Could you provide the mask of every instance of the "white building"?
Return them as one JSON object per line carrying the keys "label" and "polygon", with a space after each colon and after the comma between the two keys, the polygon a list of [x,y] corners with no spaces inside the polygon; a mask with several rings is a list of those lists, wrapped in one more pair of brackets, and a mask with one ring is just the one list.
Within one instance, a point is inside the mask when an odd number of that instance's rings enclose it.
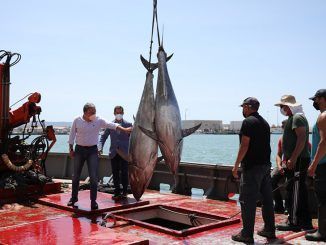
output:
{"label": "white building", "polygon": [[229,130],[234,131],[240,131],[242,125],[242,121],[231,121],[230,123]]}
{"label": "white building", "polygon": [[214,132],[223,130],[223,125],[222,120],[183,120],[182,123],[182,128],[184,129],[193,127],[201,123],[203,123],[202,124],[198,131],[201,132]]}

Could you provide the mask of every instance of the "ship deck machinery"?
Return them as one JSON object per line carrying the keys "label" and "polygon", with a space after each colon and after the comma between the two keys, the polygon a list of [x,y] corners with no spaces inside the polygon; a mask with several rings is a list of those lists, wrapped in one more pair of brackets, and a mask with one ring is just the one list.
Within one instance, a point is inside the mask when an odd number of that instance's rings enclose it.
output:
{"label": "ship deck machinery", "polygon": [[[30,182],[33,179],[39,179],[42,183],[50,181],[45,178],[46,173],[45,162],[49,151],[56,141],[53,126],[45,126],[44,121],[40,121],[41,107],[37,105],[41,100],[41,94],[37,92],[31,93],[24,97],[22,100],[28,97],[26,102],[19,107],[14,109],[9,105],[10,101],[10,69],[19,62],[21,58],[20,54],[16,53],[12,53],[4,50],[0,50],[0,100],[1,102],[0,113],[0,189],[1,193],[8,193],[8,189],[19,191],[21,186],[26,187],[28,181],[24,182],[24,178],[28,177]],[[29,138],[37,127],[42,128],[42,133],[29,142]],[[12,135],[13,129],[18,127],[24,127],[20,135]],[[40,178],[41,174],[44,177]],[[15,184],[12,183],[14,180]]]}

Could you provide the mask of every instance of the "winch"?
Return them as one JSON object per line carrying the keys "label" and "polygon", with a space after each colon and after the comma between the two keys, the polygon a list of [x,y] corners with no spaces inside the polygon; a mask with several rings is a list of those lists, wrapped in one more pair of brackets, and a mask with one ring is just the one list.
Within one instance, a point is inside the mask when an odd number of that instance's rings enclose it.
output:
{"label": "winch", "polygon": [[[46,126],[44,120],[40,120],[41,107],[37,105],[41,100],[41,94],[37,92],[31,93],[15,103],[14,105],[27,97],[27,101],[23,105],[13,110],[9,104],[10,98],[10,71],[11,67],[17,64],[21,59],[21,55],[17,53],[13,53],[5,50],[0,50],[0,102],[1,100],[0,114],[0,172],[8,171],[21,172],[32,170],[46,175],[45,162],[48,153],[56,141],[56,139],[53,126]],[[23,127],[23,131],[18,134],[13,134],[13,130],[19,126]],[[34,137],[36,127],[37,128],[41,128],[41,133]],[[33,139],[29,138],[33,135]]]}

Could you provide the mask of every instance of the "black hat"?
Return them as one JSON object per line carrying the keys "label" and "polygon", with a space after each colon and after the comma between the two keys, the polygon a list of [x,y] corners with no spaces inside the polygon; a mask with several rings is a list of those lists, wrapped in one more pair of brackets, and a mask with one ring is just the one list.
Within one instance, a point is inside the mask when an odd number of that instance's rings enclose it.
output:
{"label": "black hat", "polygon": [[322,97],[326,98],[326,89],[319,89],[315,94],[313,97],[309,98],[309,99],[313,100],[317,97]]}
{"label": "black hat", "polygon": [[258,110],[258,109],[260,105],[259,101],[255,98],[253,97],[250,97],[246,98],[240,106],[243,107],[244,105],[248,105]]}

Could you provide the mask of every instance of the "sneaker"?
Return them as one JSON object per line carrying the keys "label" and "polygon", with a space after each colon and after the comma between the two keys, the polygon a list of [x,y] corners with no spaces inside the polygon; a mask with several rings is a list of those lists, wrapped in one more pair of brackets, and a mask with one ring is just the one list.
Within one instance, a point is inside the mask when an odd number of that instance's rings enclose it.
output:
{"label": "sneaker", "polygon": [[301,227],[300,226],[287,223],[284,224],[276,225],[276,229],[282,231],[292,231],[297,232],[301,231]]}
{"label": "sneaker", "polygon": [[265,237],[269,239],[276,239],[275,232],[276,231],[267,231],[263,229],[261,230],[260,230],[256,233],[260,236]]}
{"label": "sneaker", "polygon": [[75,203],[78,202],[78,199],[75,199],[71,198],[67,204],[67,206],[74,206]]}
{"label": "sneaker", "polygon": [[123,195],[122,193],[121,198],[126,199],[128,194],[126,193],[128,192],[123,192]]}
{"label": "sneaker", "polygon": [[91,204],[91,210],[97,210],[98,209],[98,205],[96,201],[92,201]]}
{"label": "sneaker", "polygon": [[238,234],[234,235],[232,235],[232,240],[234,241],[246,243],[250,243],[253,244],[254,242],[254,241],[253,237],[244,237],[240,231]]}
{"label": "sneaker", "polygon": [[319,234],[321,233],[317,230],[315,233],[309,234],[309,233],[305,235],[306,240],[311,241],[325,241],[326,243],[326,236],[322,236],[322,234]]}

